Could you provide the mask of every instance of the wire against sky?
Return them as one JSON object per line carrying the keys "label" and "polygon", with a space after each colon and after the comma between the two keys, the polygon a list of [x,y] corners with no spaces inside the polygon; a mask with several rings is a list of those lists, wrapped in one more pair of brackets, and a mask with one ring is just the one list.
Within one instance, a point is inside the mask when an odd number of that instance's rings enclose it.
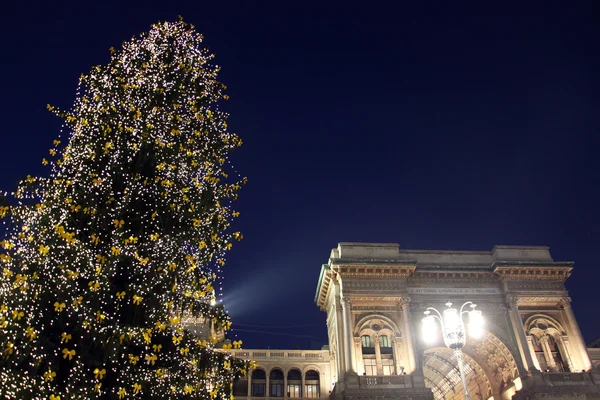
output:
{"label": "wire against sky", "polygon": [[317,324],[312,324],[298,325],[278,326],[255,325],[250,324],[236,323],[233,325],[237,326],[241,326],[259,328],[263,328],[270,329],[275,328],[279,329],[279,328],[283,329],[292,328],[298,328],[311,327],[320,326]]}
{"label": "wire against sky", "polygon": [[289,333],[276,332],[260,331],[256,330],[236,329],[232,329],[232,331],[239,331],[244,332],[259,333],[264,334],[288,336],[299,337],[303,337],[312,339],[316,341],[320,340],[310,335],[293,334]]}

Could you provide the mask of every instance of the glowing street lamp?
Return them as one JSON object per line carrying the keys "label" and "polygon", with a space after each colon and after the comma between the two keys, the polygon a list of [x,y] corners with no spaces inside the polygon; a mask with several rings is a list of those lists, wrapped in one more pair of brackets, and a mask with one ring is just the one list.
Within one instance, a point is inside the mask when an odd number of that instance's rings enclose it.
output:
{"label": "glowing street lamp", "polygon": [[[438,320],[442,330],[442,334],[445,345],[449,348],[454,350],[457,360],[466,399],[470,400],[464,374],[462,356],[462,349],[466,343],[466,331],[465,324],[463,320],[463,314],[469,314],[469,321],[468,326],[469,336],[473,338],[478,338],[482,336],[483,332],[483,319],[481,311],[475,310],[476,304],[469,301],[461,306],[460,310],[453,308],[451,301],[445,304],[448,308],[443,311],[443,316],[437,309],[430,307],[424,312],[426,316],[422,319],[423,325],[423,337],[426,342],[431,343],[436,340],[437,326],[436,319]],[[462,311],[469,304],[471,311]],[[435,312],[432,315],[431,311]]]}

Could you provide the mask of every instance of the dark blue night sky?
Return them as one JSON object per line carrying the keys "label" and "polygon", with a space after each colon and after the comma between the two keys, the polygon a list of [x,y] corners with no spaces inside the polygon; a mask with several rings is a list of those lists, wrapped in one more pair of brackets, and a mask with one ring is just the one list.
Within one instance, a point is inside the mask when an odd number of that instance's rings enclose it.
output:
{"label": "dark blue night sky", "polygon": [[249,182],[240,195],[238,226],[246,238],[232,253],[225,272],[224,300],[233,317],[234,327],[247,348],[317,348],[326,343],[325,315],[312,303],[321,264],[326,263],[331,248],[341,241],[398,242],[403,248],[489,250],[495,245],[548,245],[556,261],[575,261],[574,275],[566,282],[586,341],[600,336],[598,312],[600,217],[599,153],[600,107],[600,10],[596,2],[513,2],[481,6],[430,1],[419,7],[410,2],[334,2],[198,1],[150,1],[140,2],[15,2],[3,6],[2,53],[0,72],[2,131],[0,150],[0,189],[11,191],[26,174],[45,174],[41,161],[60,129],[60,121],[45,109],[47,103],[66,108],[72,103],[79,74],[109,60],[109,50],[159,20],[175,20],[179,14],[206,36],[207,46],[215,53],[232,100],[224,105],[231,115],[230,126],[246,143],[232,161]]}

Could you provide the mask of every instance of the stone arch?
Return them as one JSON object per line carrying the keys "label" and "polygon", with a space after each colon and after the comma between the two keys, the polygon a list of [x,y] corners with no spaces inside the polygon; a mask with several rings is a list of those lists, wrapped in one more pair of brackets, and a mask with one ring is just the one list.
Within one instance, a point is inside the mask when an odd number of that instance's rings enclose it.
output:
{"label": "stone arch", "polygon": [[257,367],[252,371],[251,376],[252,383],[251,388],[251,397],[266,397],[266,385],[267,371],[261,367]]}
{"label": "stone arch", "polygon": [[[467,375],[467,386],[481,394],[485,399],[492,397],[500,399],[503,392],[514,393],[522,387],[520,370],[514,354],[507,345],[489,330],[485,330],[480,340],[469,340],[463,349],[463,357],[471,376]],[[450,388],[459,386],[462,391],[462,383],[458,374],[458,368],[452,350],[442,347],[424,350],[423,370],[428,382],[428,386],[433,390],[436,398],[443,398]],[[439,373],[433,371],[437,366]],[[456,393],[460,397],[461,390]],[[449,364],[442,368],[443,363]]]}
{"label": "stone arch", "polygon": [[272,372],[276,371],[274,370],[278,370],[283,374],[285,374],[284,369],[278,366],[273,366],[275,367],[271,367],[268,372],[270,377]]}
{"label": "stone arch", "polygon": [[360,319],[356,324],[353,332],[355,337],[360,337],[363,332],[368,332],[376,337],[380,331],[389,333],[391,337],[400,336],[400,330],[394,321],[388,317],[380,314],[371,314]]}
{"label": "stone arch", "polygon": [[555,335],[559,335],[561,336],[566,335],[566,332],[561,324],[555,319],[547,315],[538,313],[531,316],[526,320],[524,326],[527,333],[531,332],[538,334],[542,332],[548,331]]}
{"label": "stone arch", "polygon": [[[252,370],[252,374],[251,372],[253,378],[256,377],[256,379],[266,379],[266,377],[267,371],[262,367],[259,366]],[[264,376],[265,378],[262,377]]]}
{"label": "stone arch", "polygon": [[302,369],[302,373],[305,374],[306,374],[307,371],[312,370],[316,371],[317,372],[321,375],[322,373],[320,369],[317,365],[313,364],[308,364],[310,365],[306,366]]}
{"label": "stone arch", "polygon": [[272,397],[280,398],[284,397],[284,389],[285,377],[284,373],[283,368],[276,366],[270,369],[268,374],[269,378],[269,396]]}
{"label": "stone arch", "polygon": [[522,385],[520,375],[520,371],[515,354],[508,347],[505,342],[489,331],[485,331],[481,339],[476,341],[472,340],[467,342],[464,351],[478,363],[486,373],[490,381],[495,397],[509,390],[515,391],[520,390]]}
{"label": "stone arch", "polygon": [[[430,349],[424,352],[423,372],[426,385],[434,392],[435,399],[445,399],[449,393],[454,398],[463,394],[463,388],[461,378],[454,351],[446,347],[439,347]],[[492,385],[487,375],[480,365],[471,357],[467,354],[463,352],[463,366],[465,373],[468,387],[470,393],[476,392],[480,394],[482,398],[487,399],[494,395]],[[477,398],[475,395],[471,398]]]}

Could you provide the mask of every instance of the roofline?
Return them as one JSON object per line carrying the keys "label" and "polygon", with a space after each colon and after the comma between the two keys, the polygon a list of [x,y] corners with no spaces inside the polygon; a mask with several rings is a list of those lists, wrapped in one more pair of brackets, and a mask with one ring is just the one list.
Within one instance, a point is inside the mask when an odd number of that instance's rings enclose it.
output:
{"label": "roofline", "polygon": [[321,290],[323,279],[326,272],[326,271],[330,269],[329,265],[327,264],[322,264],[322,265],[318,282],[314,299],[314,303],[318,305],[319,294]]}

